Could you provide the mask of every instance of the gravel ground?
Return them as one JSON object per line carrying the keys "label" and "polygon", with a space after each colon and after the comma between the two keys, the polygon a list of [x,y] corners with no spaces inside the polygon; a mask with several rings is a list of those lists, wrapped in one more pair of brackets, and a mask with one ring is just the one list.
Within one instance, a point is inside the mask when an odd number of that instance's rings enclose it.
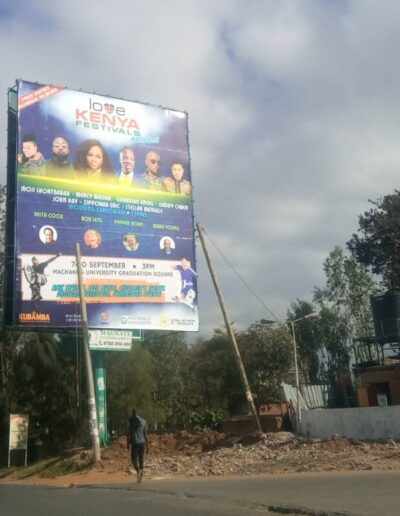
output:
{"label": "gravel ground", "polygon": [[[400,468],[400,445],[394,441],[374,442],[335,437],[327,439],[306,439],[287,432],[271,433],[259,435],[229,436],[215,432],[206,432],[195,434],[181,432],[176,434],[150,435],[150,452],[146,459],[146,475],[162,477],[167,476],[206,476],[241,475],[265,473],[276,474],[299,472],[307,472],[367,470],[388,470]],[[103,461],[99,468],[105,471],[119,471],[129,473],[130,465],[124,439],[120,438],[112,447],[103,452]]]}
{"label": "gravel ground", "polygon": [[[334,437],[327,439],[306,439],[289,432],[283,432],[240,436],[228,435],[210,431],[198,433],[189,433],[184,431],[172,434],[149,434],[150,452],[146,457],[145,468],[145,480],[182,477],[199,478],[213,476],[276,474],[319,472],[373,470],[377,471],[400,470],[400,444],[392,440],[380,442],[364,441],[339,437]],[[54,478],[41,478],[42,474],[31,476],[19,482],[34,484],[61,485],[67,487],[78,484],[115,483],[133,482],[135,478],[130,461],[130,455],[126,448],[126,439],[121,437],[113,442],[109,448],[102,450],[102,462],[75,473]],[[90,451],[83,451],[73,457],[78,464],[90,456]],[[19,478],[10,474],[0,482],[12,482]]]}

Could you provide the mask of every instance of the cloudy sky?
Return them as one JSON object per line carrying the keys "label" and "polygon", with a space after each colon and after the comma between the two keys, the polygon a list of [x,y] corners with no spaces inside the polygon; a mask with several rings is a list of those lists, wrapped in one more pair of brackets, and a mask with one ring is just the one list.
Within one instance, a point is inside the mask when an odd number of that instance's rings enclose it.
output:
{"label": "cloudy sky", "polygon": [[[297,0],[145,0],[114,0],[110,2],[95,0],[0,0],[0,38],[1,60],[0,89],[0,180],[5,182],[6,156],[6,94],[17,78],[162,105],[188,111],[196,221],[200,222],[234,268],[278,318],[284,318],[290,302],[297,298],[310,299],[314,285],[323,286],[322,262],[335,245],[343,246],[357,228],[358,215],[369,208],[368,202],[399,187],[400,153],[400,70],[396,59],[400,45],[400,3],[394,0]],[[270,314],[244,286],[209,242],[210,250],[232,320],[241,328]],[[222,326],[223,320],[201,250],[198,245],[199,295],[201,334],[208,337],[214,328]]]}

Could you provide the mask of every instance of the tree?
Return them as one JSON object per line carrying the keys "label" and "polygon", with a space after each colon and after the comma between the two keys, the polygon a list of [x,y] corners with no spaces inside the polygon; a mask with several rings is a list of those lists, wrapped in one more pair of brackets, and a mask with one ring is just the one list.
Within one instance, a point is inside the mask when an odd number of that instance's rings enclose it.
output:
{"label": "tree", "polygon": [[[14,372],[13,368],[16,357],[18,335],[7,331],[1,324],[0,333],[0,452],[7,447],[6,439],[1,436],[8,436],[8,425],[13,386]],[[5,269],[5,207],[6,187],[0,184],[0,290],[3,294],[0,299],[0,320],[3,321],[4,315],[4,297],[5,287],[4,283]]]}
{"label": "tree", "polygon": [[154,373],[154,390],[153,409],[158,422],[177,428],[183,428],[189,421],[191,412],[195,404],[192,387],[193,383],[193,376],[189,364],[189,351],[185,339],[184,334],[180,333],[166,335],[161,332],[149,332],[146,338],[145,345],[151,355]]}
{"label": "tree", "polygon": [[330,404],[334,407],[349,406],[350,402],[348,398],[354,395],[349,389],[349,384],[350,361],[351,349],[349,329],[346,319],[331,309],[325,307],[321,309],[318,325],[321,345],[320,363],[321,365],[321,378],[330,385]]}
{"label": "tree", "polygon": [[256,405],[258,409],[263,404],[279,401],[281,400],[281,386],[282,382],[293,362],[293,349],[292,338],[286,326],[282,325],[277,328],[273,328],[260,322],[256,322],[250,326],[246,332],[242,332],[239,336],[239,346],[252,392],[254,396]]}
{"label": "tree", "polygon": [[[4,407],[8,404],[6,403],[7,393],[7,389],[12,373],[12,366],[15,340],[2,328],[0,330],[0,407]],[[5,197],[6,191],[4,185],[0,185],[0,287],[2,294],[4,291],[4,262],[5,258],[4,254],[5,250]],[[0,314],[1,320],[3,320],[4,310],[4,299],[2,295],[0,302]],[[1,420],[2,418],[0,413],[0,435],[2,430]]]}
{"label": "tree", "polygon": [[354,257],[359,263],[372,268],[372,272],[382,276],[384,286],[389,289],[400,289],[400,192],[396,191],[394,194],[387,195],[376,201],[370,201],[373,206],[371,209],[359,217],[359,227],[358,234],[353,234],[352,238],[347,242],[348,248]]}
{"label": "tree", "polygon": [[[236,332],[236,338],[246,374],[254,399],[256,408],[265,403],[273,402],[281,399],[280,387],[284,376],[292,364],[292,340],[286,327],[272,328],[260,322],[255,322],[246,331]],[[211,339],[196,343],[192,351],[193,374],[197,377],[200,398],[205,409],[211,411],[221,411],[231,415],[247,413],[248,409],[248,403],[229,337],[223,330],[215,330]]]}
{"label": "tree", "polygon": [[152,409],[152,393],[155,389],[154,373],[154,369],[152,361],[152,356],[142,343],[133,344],[132,350],[128,352],[116,352],[108,353],[107,360],[107,388],[108,396],[107,403],[108,409],[109,429],[111,432],[126,433],[127,421],[131,413],[132,408],[136,408],[138,412],[144,416],[147,421],[151,421],[153,416]]}
{"label": "tree", "polygon": [[373,324],[370,303],[370,296],[377,291],[377,286],[375,281],[365,266],[358,264],[354,258],[346,256],[341,248],[336,246],[329,255],[323,264],[323,268],[326,278],[326,285],[322,288],[315,288],[314,293],[314,301],[318,303],[321,308],[328,307],[339,317],[343,318],[347,323],[348,331],[349,335],[360,337],[371,336]]}
{"label": "tree", "polygon": [[352,257],[346,256],[343,250],[339,247],[334,247],[322,266],[326,277],[326,285],[322,288],[314,288],[314,300],[320,307],[320,320],[318,325],[321,345],[321,367],[332,388],[334,402],[335,406],[349,404],[348,397],[353,395],[348,390],[347,386],[350,375],[350,362],[353,351],[357,362],[363,360],[366,350],[362,345],[356,346],[355,339],[371,336],[373,332],[373,327],[370,303],[370,296],[376,292],[377,286],[375,281],[365,265],[360,264]]}
{"label": "tree", "polygon": [[196,409],[198,412],[213,411],[221,411],[227,414],[237,414],[241,413],[247,405],[246,398],[242,386],[239,372],[238,372],[233,352],[231,343],[228,336],[224,331],[217,329],[209,340],[198,340],[191,350],[190,357],[191,370],[193,375],[196,380],[198,405]]}
{"label": "tree", "polygon": [[29,414],[30,424],[30,437],[36,441],[41,442],[46,451],[55,451],[67,444],[74,445],[81,428],[80,409],[77,405],[75,382],[75,359],[64,352],[62,340],[57,336],[50,334],[27,332],[20,336],[12,367],[13,371],[12,380],[7,387],[8,401],[7,411],[12,412],[20,412]]}

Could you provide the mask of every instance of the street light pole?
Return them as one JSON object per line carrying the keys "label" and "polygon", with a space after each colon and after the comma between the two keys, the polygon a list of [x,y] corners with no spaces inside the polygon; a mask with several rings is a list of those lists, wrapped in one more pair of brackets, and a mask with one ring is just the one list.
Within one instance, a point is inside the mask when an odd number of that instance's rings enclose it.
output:
{"label": "street light pole", "polygon": [[301,418],[300,395],[300,390],[299,373],[297,355],[297,347],[295,329],[295,323],[306,319],[318,317],[320,313],[316,312],[313,312],[307,315],[300,318],[293,320],[288,320],[288,323],[291,325],[293,338],[294,356],[295,367],[296,393],[296,399],[297,419],[298,431],[301,424]]}
{"label": "street light pole", "polygon": [[299,381],[299,375],[297,357],[297,346],[295,332],[295,328],[294,321],[287,321],[291,324],[293,340],[294,355],[295,371],[296,394],[297,423],[298,428],[299,427],[301,422],[301,411],[299,401],[299,388],[300,390]]}

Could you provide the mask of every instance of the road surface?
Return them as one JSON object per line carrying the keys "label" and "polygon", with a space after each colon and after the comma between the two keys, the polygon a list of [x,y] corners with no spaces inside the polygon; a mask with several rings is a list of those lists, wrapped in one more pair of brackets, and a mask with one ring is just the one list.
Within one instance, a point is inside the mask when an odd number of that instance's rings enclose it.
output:
{"label": "road surface", "polygon": [[224,515],[287,514],[329,516],[335,515],[380,516],[398,516],[400,512],[399,502],[400,472],[347,472],[343,473],[300,474],[279,476],[264,476],[225,478],[205,478],[190,480],[149,480],[142,483],[84,486],[65,488],[0,484],[0,516],[69,516],[73,514],[82,514],[86,516],[126,516],[134,514],[150,516]]}

